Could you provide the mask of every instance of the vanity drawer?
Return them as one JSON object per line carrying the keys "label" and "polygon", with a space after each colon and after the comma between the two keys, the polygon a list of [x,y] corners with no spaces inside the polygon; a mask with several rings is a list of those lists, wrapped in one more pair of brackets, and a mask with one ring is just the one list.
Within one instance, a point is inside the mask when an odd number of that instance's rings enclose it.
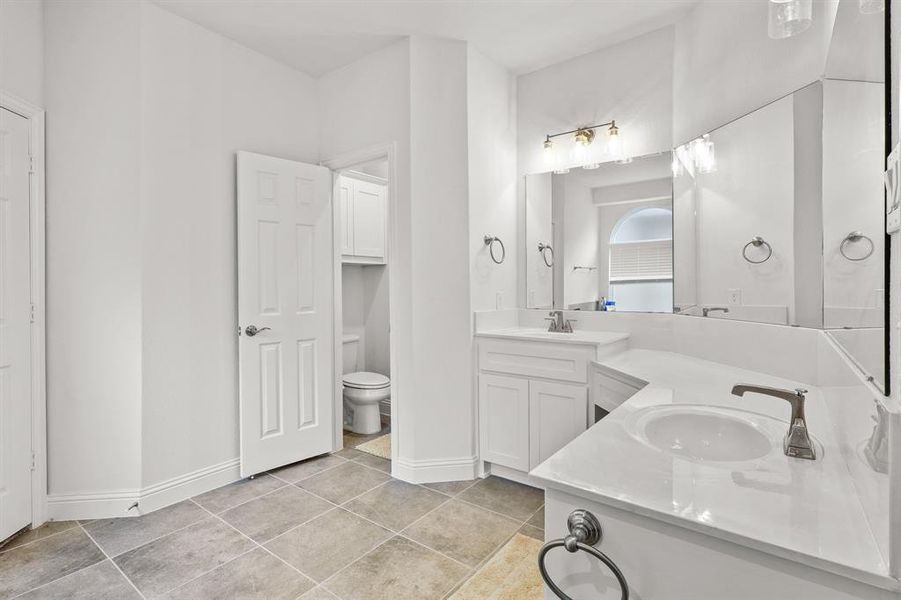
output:
{"label": "vanity drawer", "polygon": [[577,383],[588,383],[588,365],[596,357],[596,351],[593,346],[569,346],[564,344],[491,340],[481,340],[479,344],[479,368],[483,371],[512,374],[538,378],[552,379]]}

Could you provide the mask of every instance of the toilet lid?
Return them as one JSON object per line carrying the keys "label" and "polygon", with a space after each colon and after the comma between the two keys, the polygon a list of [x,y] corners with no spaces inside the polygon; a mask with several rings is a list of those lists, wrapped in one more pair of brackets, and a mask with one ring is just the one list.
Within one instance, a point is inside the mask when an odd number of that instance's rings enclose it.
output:
{"label": "toilet lid", "polygon": [[343,375],[343,384],[346,386],[361,389],[378,389],[390,386],[390,379],[383,375],[371,372],[356,372]]}

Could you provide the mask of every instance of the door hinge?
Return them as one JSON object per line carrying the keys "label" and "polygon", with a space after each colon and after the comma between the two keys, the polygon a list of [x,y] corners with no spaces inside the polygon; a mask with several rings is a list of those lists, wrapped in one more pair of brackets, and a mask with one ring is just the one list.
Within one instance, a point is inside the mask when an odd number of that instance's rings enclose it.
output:
{"label": "door hinge", "polygon": [[35,170],[35,159],[33,155],[29,155],[29,168],[28,173],[33,175],[36,171]]}
{"label": "door hinge", "polygon": [[30,306],[30,322],[33,323],[35,322],[35,318],[36,310],[35,304],[32,303]]}
{"label": "door hinge", "polygon": [[33,473],[36,469],[36,453],[32,452],[31,457],[31,470]]}

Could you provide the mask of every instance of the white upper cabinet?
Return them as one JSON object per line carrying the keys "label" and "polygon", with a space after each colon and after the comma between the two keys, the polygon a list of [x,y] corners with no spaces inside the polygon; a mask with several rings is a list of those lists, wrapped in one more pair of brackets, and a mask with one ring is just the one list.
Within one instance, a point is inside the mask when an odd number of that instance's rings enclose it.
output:
{"label": "white upper cabinet", "polygon": [[386,263],[386,185],[342,175],[338,179],[338,190],[340,206],[342,261],[346,263],[381,264]]}

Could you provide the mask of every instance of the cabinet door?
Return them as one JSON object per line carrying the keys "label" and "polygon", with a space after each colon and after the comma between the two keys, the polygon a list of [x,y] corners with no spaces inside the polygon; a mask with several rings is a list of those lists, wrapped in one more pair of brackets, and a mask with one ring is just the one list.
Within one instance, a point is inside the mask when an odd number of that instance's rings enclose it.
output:
{"label": "cabinet door", "polygon": [[480,454],[482,460],[522,471],[529,470],[529,380],[493,375],[479,374]]}
{"label": "cabinet door", "polygon": [[354,240],[353,181],[341,175],[338,179],[338,187],[340,214],[341,240],[341,254],[349,256],[354,254]]}
{"label": "cabinet door", "polygon": [[584,386],[551,382],[531,381],[530,386],[530,454],[529,469],[534,468],[587,429],[588,417],[587,388]]}
{"label": "cabinet door", "polygon": [[353,202],[354,256],[380,258],[385,258],[386,237],[385,232],[385,186],[356,180],[353,187]]}

